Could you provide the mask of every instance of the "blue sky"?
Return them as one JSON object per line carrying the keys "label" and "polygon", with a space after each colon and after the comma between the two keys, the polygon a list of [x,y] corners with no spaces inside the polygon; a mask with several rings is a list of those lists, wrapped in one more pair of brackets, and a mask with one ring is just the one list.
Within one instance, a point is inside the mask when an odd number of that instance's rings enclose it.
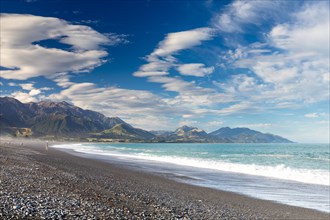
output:
{"label": "blue sky", "polygon": [[183,1],[158,1],[154,0],[138,1],[109,1],[95,0],[91,1],[37,0],[1,0],[1,96],[12,96],[23,102],[46,100],[60,101],[64,100],[81,107],[101,112],[108,116],[118,116],[135,126],[149,130],[173,130],[180,125],[196,126],[209,132],[225,126],[244,127],[280,135],[299,142],[329,142],[329,1]]}

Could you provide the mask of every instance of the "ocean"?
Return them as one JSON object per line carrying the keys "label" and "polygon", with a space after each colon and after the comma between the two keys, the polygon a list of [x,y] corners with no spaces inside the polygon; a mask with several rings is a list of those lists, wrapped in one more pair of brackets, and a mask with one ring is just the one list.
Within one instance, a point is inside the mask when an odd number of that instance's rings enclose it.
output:
{"label": "ocean", "polygon": [[140,169],[190,184],[233,192],[253,197],[290,205],[314,209],[325,212],[330,212],[330,151],[329,144],[299,144],[295,143],[285,144],[215,144],[193,143],[122,143],[118,144],[110,143],[87,143],[85,144],[71,144],[57,145],[52,147],[63,149],[69,149],[71,153],[79,154],[80,156],[97,158],[103,160],[107,160],[136,169]]}

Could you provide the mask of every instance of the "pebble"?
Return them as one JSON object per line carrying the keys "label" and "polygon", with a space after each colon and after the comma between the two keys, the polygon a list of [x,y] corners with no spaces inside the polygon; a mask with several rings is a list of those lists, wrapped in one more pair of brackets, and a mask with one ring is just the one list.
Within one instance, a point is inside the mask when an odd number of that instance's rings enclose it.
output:
{"label": "pebble", "polygon": [[[27,149],[16,148],[12,146],[8,148],[0,147],[0,219],[84,219],[88,220],[105,219],[180,219],[188,220],[193,219],[265,219],[265,217],[248,209],[244,212],[240,210],[228,209],[224,206],[220,207],[211,205],[205,199],[201,200],[193,197],[178,197],[175,191],[166,190],[160,191],[159,187],[146,183],[137,183],[129,178],[121,179],[120,174],[115,178],[111,176],[111,172],[100,171],[87,165],[79,165],[75,163],[61,158],[51,157],[44,154],[33,154]],[[280,213],[277,219],[284,219]],[[8,160],[3,159],[8,156]]]}

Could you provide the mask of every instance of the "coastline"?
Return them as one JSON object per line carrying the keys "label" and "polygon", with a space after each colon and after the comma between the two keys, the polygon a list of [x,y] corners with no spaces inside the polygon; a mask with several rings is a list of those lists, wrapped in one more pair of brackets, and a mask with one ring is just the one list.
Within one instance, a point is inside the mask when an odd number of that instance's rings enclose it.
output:
{"label": "coastline", "polygon": [[29,219],[46,217],[50,219],[52,215],[70,219],[78,219],[84,217],[98,219],[133,219],[234,219],[330,219],[330,214],[308,209],[279,204],[268,201],[260,200],[233,193],[185,184],[159,176],[140,171],[134,170],[99,160],[80,157],[52,148],[45,151],[45,142],[25,142],[24,146],[20,146],[20,141],[15,144],[8,145],[2,142],[0,146],[1,187],[0,204],[0,217],[6,219],[14,216]]}

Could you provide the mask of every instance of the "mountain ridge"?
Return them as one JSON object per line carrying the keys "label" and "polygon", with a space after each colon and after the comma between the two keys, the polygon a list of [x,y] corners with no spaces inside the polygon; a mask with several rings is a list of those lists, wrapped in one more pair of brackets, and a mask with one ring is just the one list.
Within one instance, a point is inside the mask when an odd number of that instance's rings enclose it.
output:
{"label": "mountain ridge", "polygon": [[[78,138],[83,136],[85,137],[89,137],[91,133],[97,132],[101,132],[104,130],[108,130],[119,124],[127,125],[133,131],[136,129],[118,117],[107,117],[100,113],[90,110],[86,110],[65,102],[58,102],[44,101],[36,103],[32,102],[26,103],[22,103],[13,98],[7,97],[0,97],[0,116],[1,120],[0,127],[2,133],[13,130],[14,127],[19,128],[30,128],[32,131],[30,136],[38,137],[51,136],[55,138],[60,137],[69,137]],[[108,132],[107,137],[112,136]]]}
{"label": "mountain ridge", "polygon": [[224,127],[210,133],[208,134],[211,136],[217,139],[218,138],[226,138],[228,141],[238,143],[289,143],[293,142],[289,140],[280,136],[271,134],[263,133],[247,128],[236,128]]}
{"label": "mountain ridge", "polygon": [[173,131],[147,131],[139,128],[135,128],[118,117],[108,117],[98,112],[80,108],[64,101],[60,102],[47,101],[23,103],[11,97],[0,97],[0,132],[2,135],[23,136],[29,136],[41,138],[45,137],[52,138],[73,138],[91,141],[111,141],[166,142],[186,142],[225,143],[289,143],[292,141],[276,135],[263,133],[247,128],[236,128],[224,127],[212,132],[208,133],[199,128],[185,125],[179,127]]}

